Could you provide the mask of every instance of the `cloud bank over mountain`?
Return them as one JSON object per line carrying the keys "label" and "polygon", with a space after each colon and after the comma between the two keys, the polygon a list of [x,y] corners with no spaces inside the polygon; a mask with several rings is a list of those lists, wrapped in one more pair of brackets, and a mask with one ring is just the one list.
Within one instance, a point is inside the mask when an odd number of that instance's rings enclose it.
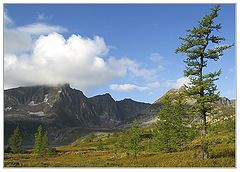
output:
{"label": "cloud bank over mountain", "polygon": [[[184,81],[180,79],[177,84],[173,81],[168,81],[161,83],[156,80],[159,71],[158,68],[147,68],[138,62],[127,57],[114,57],[109,54],[110,46],[107,45],[103,37],[97,36],[91,38],[82,36],[77,34],[73,34],[69,36],[63,34],[70,31],[66,28],[61,26],[42,23],[34,23],[21,26],[14,26],[14,21],[5,11],[4,16],[4,85],[5,89],[20,86],[43,85],[53,85],[62,84],[68,82],[74,87],[84,91],[88,89],[104,85],[109,85],[109,89],[115,91],[144,91],[177,85],[178,88]],[[140,86],[138,83],[114,83],[116,79],[125,78],[139,78],[146,82]],[[157,62],[161,61],[162,58],[158,53],[151,54],[151,60]]]}

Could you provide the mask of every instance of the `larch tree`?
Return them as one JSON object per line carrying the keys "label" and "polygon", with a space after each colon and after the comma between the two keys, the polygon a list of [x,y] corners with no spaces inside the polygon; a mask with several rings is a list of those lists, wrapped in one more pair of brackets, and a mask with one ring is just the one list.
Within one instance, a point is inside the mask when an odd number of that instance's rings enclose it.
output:
{"label": "larch tree", "polygon": [[140,150],[140,143],[141,139],[140,134],[140,129],[138,124],[136,120],[132,123],[131,129],[130,127],[129,132],[129,141],[128,143],[130,152],[132,152],[134,156],[134,158],[136,158],[138,153]]}
{"label": "larch tree", "polygon": [[[183,42],[180,47],[176,49],[176,53],[183,53],[187,56],[185,60],[186,68],[183,74],[190,79],[190,85],[185,87],[185,91],[188,96],[193,98],[196,100],[195,107],[194,107],[201,120],[200,123],[200,133],[203,138],[207,133],[207,114],[210,113],[213,107],[213,103],[217,100],[219,96],[219,92],[217,92],[217,86],[214,82],[219,79],[220,73],[221,75],[221,70],[210,72],[205,71],[210,60],[217,61],[223,56],[223,51],[228,49],[234,45],[221,44],[226,39],[217,35],[222,27],[221,23],[215,24],[214,20],[218,17],[218,13],[220,9],[220,5],[216,5],[215,7],[211,9],[211,13],[204,16],[197,26],[191,29],[187,30],[186,37],[179,37]],[[202,158],[208,158],[208,144],[203,144],[201,150],[202,154]]]}
{"label": "larch tree", "polygon": [[48,148],[48,133],[47,131],[43,132],[42,126],[40,124],[34,136],[34,153],[37,154],[41,155],[42,154],[47,152]]}
{"label": "larch tree", "polygon": [[34,153],[39,154],[43,153],[42,152],[42,148],[43,150],[42,146],[43,148],[42,141],[42,136],[43,138],[42,130],[42,126],[40,125],[37,130],[34,136]]}
{"label": "larch tree", "polygon": [[186,101],[185,100],[183,95],[179,92],[175,92],[174,94],[170,95],[166,95],[162,98],[161,103],[162,104],[161,109],[158,115],[158,120],[154,128],[153,133],[153,141],[155,150],[159,151],[168,152],[173,152],[182,149],[191,138],[190,135],[190,127],[188,126],[190,119],[188,118]]}
{"label": "larch tree", "polygon": [[18,126],[14,131],[12,135],[11,136],[8,141],[8,145],[10,148],[11,152],[16,153],[20,153],[22,144],[22,137]]}

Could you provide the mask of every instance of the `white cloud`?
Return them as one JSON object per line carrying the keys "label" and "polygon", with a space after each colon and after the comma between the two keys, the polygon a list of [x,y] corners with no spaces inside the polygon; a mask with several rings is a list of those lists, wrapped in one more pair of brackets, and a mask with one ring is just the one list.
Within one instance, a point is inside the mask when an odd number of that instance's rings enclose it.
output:
{"label": "white cloud", "polygon": [[[35,40],[35,37],[37,37],[42,34],[48,34],[54,32],[62,33],[67,31],[67,29],[63,27],[56,25],[51,25],[43,23],[34,23],[27,25],[16,27],[13,26],[14,22],[8,14],[6,8],[4,11],[4,52],[7,53],[16,53],[25,52],[31,50]],[[38,16],[42,18],[45,17],[46,19],[46,16],[42,14]]]}
{"label": "white cloud", "polygon": [[34,24],[24,25],[26,26],[21,26],[16,28],[17,31],[24,32],[30,34],[37,35],[46,34],[54,32],[62,33],[63,32],[67,32],[67,29],[63,27],[55,25],[48,25],[44,23],[32,23]]}
{"label": "white cloud", "polygon": [[135,91],[135,90],[139,91],[143,91],[149,88],[145,87],[142,87],[137,85],[131,84],[118,84],[120,85],[116,84],[112,84],[111,86],[110,84],[110,89],[116,91]]}
{"label": "white cloud", "polygon": [[174,87],[175,88],[179,89],[180,87],[185,85],[188,86],[190,82],[190,79],[187,77],[182,77],[178,79],[177,79],[175,84]]}
{"label": "white cloud", "polygon": [[127,74],[128,73],[132,74],[135,77],[142,77],[147,80],[150,80],[156,78],[157,70],[155,69],[150,69],[144,68],[138,63],[137,62],[126,57],[120,58],[122,59],[117,59],[113,57],[111,57],[108,61],[111,67],[112,65],[113,69],[113,70],[118,69],[118,75],[123,76]]}
{"label": "white cloud", "polygon": [[49,19],[49,17],[42,13],[39,13],[37,16],[37,20],[44,20]]}
{"label": "white cloud", "polygon": [[[68,31],[66,28],[60,26],[41,23],[35,23],[19,27],[5,25],[4,32],[4,89],[13,87],[43,84],[54,85],[68,82],[74,87],[85,91],[87,88],[99,86],[104,84],[108,84],[111,80],[121,77],[129,77],[133,78],[138,77],[148,80],[151,80],[157,76],[157,69],[151,69],[145,68],[137,62],[126,57],[120,58],[111,57],[106,59],[109,49],[109,48],[105,43],[104,39],[97,36],[92,39],[73,34],[68,38],[64,38],[60,33]],[[132,89],[143,90],[148,89],[149,86],[136,86],[125,85],[126,89]],[[13,20],[6,14],[4,18],[7,21],[13,23]]]}
{"label": "white cloud", "polygon": [[45,84],[53,85],[68,82],[77,87],[83,88],[108,81],[112,77],[110,73],[108,76],[108,67],[105,61],[101,58],[99,56],[107,53],[108,49],[103,39],[99,37],[95,37],[94,39],[84,38],[78,35],[73,35],[66,40],[65,40],[61,34],[53,33],[46,36],[40,36],[34,45],[32,54],[29,57],[25,55],[19,56],[12,54],[6,54],[4,58],[4,74],[6,86],[26,85]]}
{"label": "white cloud", "polygon": [[10,15],[8,15],[6,10],[4,10],[4,17],[3,22],[4,20],[4,25],[6,25],[13,24],[13,20],[8,16]]}
{"label": "white cloud", "polygon": [[4,29],[4,53],[15,53],[24,52],[28,51],[32,49],[33,41],[32,37],[29,34],[15,30],[16,29]]}
{"label": "white cloud", "polygon": [[133,84],[112,84],[108,87],[112,90],[117,91],[140,91],[151,90],[161,88],[168,87],[171,85],[167,82],[165,82],[161,83],[157,81],[153,82],[147,83],[143,86],[141,86]]}
{"label": "white cloud", "polygon": [[53,25],[49,25],[42,23],[33,23],[35,24],[25,25],[27,26],[14,27],[8,28],[7,26],[4,30],[4,50],[5,54],[8,53],[14,53],[12,54],[26,52],[32,50],[34,44],[37,37],[42,34],[46,34],[54,32],[59,32],[59,33],[67,31],[67,29],[60,26]]}
{"label": "white cloud", "polygon": [[150,89],[154,89],[163,88],[171,86],[171,83],[168,81],[162,82],[162,83],[158,81],[154,81],[156,82],[151,82],[146,84],[146,87]]}
{"label": "white cloud", "polygon": [[43,23],[33,23],[28,25],[20,26],[17,27],[11,24],[15,23],[14,22],[9,16],[7,13],[7,9],[5,9],[4,14],[4,53],[7,54],[14,54],[25,53],[31,50],[32,50],[34,44],[36,39],[39,35],[53,33],[51,32],[56,32],[60,33],[65,32],[68,30],[66,28],[56,25],[50,25]]}
{"label": "white cloud", "polygon": [[[85,91],[88,88],[102,85],[107,83],[113,79],[129,75],[145,77],[145,75],[141,72],[145,70],[148,75],[152,72],[147,69],[143,68],[136,62],[126,57],[117,59],[117,58],[112,57],[108,59],[103,59],[109,50],[103,38],[97,36],[92,39],[83,37],[79,35],[73,35],[66,39],[60,34],[56,33],[52,33],[46,36],[42,35],[35,41],[30,54],[26,54],[22,53],[19,55],[12,53],[6,53],[4,57],[4,68],[5,88],[20,86],[44,84],[51,85],[68,82],[74,87]],[[125,85],[120,88],[144,90],[148,88],[144,87]]]}
{"label": "white cloud", "polygon": [[158,62],[162,60],[163,60],[163,56],[162,56],[158,53],[151,53],[150,56],[150,60],[152,60],[154,62]]}

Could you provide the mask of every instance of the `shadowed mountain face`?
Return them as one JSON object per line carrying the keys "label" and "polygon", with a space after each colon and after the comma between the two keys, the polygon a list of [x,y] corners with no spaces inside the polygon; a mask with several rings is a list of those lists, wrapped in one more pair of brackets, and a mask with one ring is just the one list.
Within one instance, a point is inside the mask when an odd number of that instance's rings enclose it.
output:
{"label": "shadowed mountain face", "polygon": [[84,130],[114,130],[116,126],[120,126],[123,121],[130,121],[135,117],[139,116],[151,104],[136,102],[130,99],[125,99],[121,101],[115,101],[110,94],[99,95],[94,97],[88,98],[80,91],[72,88],[67,84],[55,87],[43,86],[22,87],[6,90],[4,92],[4,124],[5,142],[6,144],[9,137],[17,125],[21,128],[24,138],[24,142],[27,144],[32,144],[33,140],[33,135],[39,125],[42,124],[44,128],[48,129],[50,132],[50,136],[53,144],[63,143],[67,139],[66,133],[70,130],[79,129],[81,134],[81,129]]}

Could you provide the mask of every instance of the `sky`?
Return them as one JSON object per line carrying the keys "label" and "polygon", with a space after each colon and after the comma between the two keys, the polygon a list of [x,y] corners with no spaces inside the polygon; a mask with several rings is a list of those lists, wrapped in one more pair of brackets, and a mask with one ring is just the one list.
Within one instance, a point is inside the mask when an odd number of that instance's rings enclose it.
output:
{"label": "sky", "polygon": [[[177,38],[186,36],[186,30],[196,26],[203,16],[209,13],[214,4],[110,4],[97,4],[93,5],[85,4],[14,4],[4,4],[4,89],[21,86],[42,85],[55,85],[68,82],[73,88],[82,90],[88,98],[99,94],[110,93],[115,100],[121,100],[125,98],[130,98],[137,101],[153,103],[167,91],[172,88],[178,88],[189,81],[183,74],[185,67],[183,60],[187,57],[183,54],[176,54],[175,49],[180,46],[182,42]],[[222,74],[216,83],[221,95],[232,99],[236,99],[236,67],[235,46],[224,52],[224,56],[218,62],[209,62],[207,72],[222,69]],[[226,38],[224,45],[235,43],[235,4],[222,4],[218,16],[214,22],[223,24],[218,34]]]}

